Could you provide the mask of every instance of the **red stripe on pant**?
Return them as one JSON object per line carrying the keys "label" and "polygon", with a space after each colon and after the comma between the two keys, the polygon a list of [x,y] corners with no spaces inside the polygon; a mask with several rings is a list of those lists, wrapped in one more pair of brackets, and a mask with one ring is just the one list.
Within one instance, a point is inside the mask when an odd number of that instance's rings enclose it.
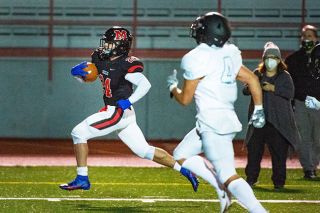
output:
{"label": "red stripe on pant", "polygon": [[121,108],[117,108],[110,118],[99,121],[94,123],[89,126],[91,126],[97,129],[101,130],[107,128],[116,124],[121,120],[123,114],[123,110]]}

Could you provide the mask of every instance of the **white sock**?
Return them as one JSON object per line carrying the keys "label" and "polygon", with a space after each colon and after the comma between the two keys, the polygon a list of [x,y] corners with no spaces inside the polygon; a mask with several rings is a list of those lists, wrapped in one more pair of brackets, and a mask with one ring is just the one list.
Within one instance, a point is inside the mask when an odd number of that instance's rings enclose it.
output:
{"label": "white sock", "polygon": [[77,167],[77,174],[83,176],[88,176],[88,167]]}
{"label": "white sock", "polygon": [[183,167],[188,169],[194,173],[198,176],[199,176],[206,181],[215,188],[217,192],[219,197],[224,195],[224,190],[222,190],[219,186],[219,184],[215,176],[208,168],[205,164],[204,159],[200,156],[194,156],[187,159],[186,159],[182,165]]}
{"label": "white sock", "polygon": [[177,162],[175,162],[173,169],[180,172],[181,168],[181,165]]}
{"label": "white sock", "polygon": [[230,182],[228,186],[228,190],[232,193],[233,196],[237,198],[237,199],[241,204],[245,206],[250,213],[265,213],[267,212],[261,204],[256,198],[252,189],[249,185],[243,178],[240,178]]}

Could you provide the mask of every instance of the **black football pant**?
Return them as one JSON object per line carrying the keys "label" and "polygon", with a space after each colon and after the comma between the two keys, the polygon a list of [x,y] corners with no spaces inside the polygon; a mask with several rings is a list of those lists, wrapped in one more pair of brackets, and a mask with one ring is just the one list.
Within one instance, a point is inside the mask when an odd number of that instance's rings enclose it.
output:
{"label": "black football pant", "polygon": [[286,175],[286,162],[288,151],[289,145],[287,141],[278,131],[271,123],[267,122],[263,128],[255,128],[252,137],[251,137],[247,146],[248,155],[248,159],[247,165],[245,169],[246,176],[249,183],[256,183],[258,178],[261,166],[260,165],[264,152],[265,143],[267,145],[271,156],[272,162],[272,180],[274,185],[281,186],[285,185]]}

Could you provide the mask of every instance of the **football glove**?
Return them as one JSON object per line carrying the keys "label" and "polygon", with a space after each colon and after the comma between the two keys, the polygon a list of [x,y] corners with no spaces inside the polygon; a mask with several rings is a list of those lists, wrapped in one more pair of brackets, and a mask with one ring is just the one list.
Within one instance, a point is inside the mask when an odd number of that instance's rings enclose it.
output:
{"label": "football glove", "polygon": [[316,98],[311,96],[307,96],[305,100],[305,104],[307,108],[319,110],[320,108],[320,103]]}
{"label": "football glove", "polygon": [[83,70],[83,69],[87,67],[88,66],[86,61],[85,61],[81,63],[76,65],[77,66],[72,67],[71,72],[72,75],[76,77],[80,77],[78,76],[84,77],[89,73]]}
{"label": "football glove", "polygon": [[264,111],[262,105],[258,105],[260,106],[255,106],[254,111],[249,121],[249,125],[251,125],[251,124],[256,128],[262,128],[265,124],[265,116]]}
{"label": "football glove", "polygon": [[177,76],[177,71],[178,70],[174,69],[172,75],[169,75],[167,78],[167,86],[170,92],[175,88],[176,88],[178,84],[178,80],[176,76]]}
{"label": "football glove", "polygon": [[130,101],[127,99],[123,99],[125,100],[120,100],[116,102],[118,107],[122,109],[122,110],[126,110],[127,109],[132,105]]}

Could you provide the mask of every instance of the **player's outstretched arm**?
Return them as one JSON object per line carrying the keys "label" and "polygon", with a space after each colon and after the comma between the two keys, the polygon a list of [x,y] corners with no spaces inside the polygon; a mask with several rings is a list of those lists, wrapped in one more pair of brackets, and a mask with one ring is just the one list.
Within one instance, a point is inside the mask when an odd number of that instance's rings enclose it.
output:
{"label": "player's outstretched arm", "polygon": [[176,77],[176,70],[174,70],[172,75],[169,75],[167,79],[167,84],[168,88],[172,95],[177,101],[179,103],[183,105],[187,105],[191,103],[192,100],[197,86],[200,80],[201,79],[187,80],[185,78],[184,83],[182,89],[182,90],[177,87],[178,85],[178,81]]}
{"label": "player's outstretched arm", "polygon": [[265,117],[262,103],[263,101],[262,91],[258,77],[246,67],[242,65],[239,72],[238,71],[237,80],[238,80],[248,85],[255,107],[254,106],[254,111],[250,119],[249,124],[250,126],[251,124],[256,128],[262,128],[265,124]]}
{"label": "player's outstretched arm", "polygon": [[239,72],[238,71],[237,80],[238,80],[247,85],[249,89],[253,99],[255,105],[262,105],[262,91],[258,77],[250,70],[246,67],[243,65],[242,65]]}

